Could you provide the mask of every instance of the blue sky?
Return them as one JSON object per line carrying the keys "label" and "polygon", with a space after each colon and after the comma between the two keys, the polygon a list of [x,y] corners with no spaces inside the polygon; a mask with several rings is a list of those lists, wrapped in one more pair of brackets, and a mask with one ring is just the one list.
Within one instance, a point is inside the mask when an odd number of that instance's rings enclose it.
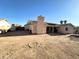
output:
{"label": "blue sky", "polygon": [[29,19],[36,20],[36,17],[40,15],[44,16],[45,17],[45,21],[48,22],[55,23],[59,23],[60,20],[67,20],[67,21],[72,23],[77,26],[79,25],[79,0],[0,0],[0,18],[5,18],[11,23],[15,23],[23,25],[26,23],[27,23],[27,22]]}

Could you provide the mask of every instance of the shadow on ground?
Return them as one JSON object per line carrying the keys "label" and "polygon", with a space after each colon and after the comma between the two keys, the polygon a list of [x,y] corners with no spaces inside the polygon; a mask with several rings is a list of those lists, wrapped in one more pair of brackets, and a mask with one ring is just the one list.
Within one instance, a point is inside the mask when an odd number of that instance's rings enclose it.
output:
{"label": "shadow on ground", "polygon": [[47,35],[54,36],[58,36],[65,35],[67,34],[55,33],[50,33]]}
{"label": "shadow on ground", "polygon": [[[4,37],[13,36],[19,36],[32,35],[37,35],[35,34],[30,33],[27,31],[12,31],[14,32],[9,32],[2,34],[0,34],[0,37]],[[56,33],[50,33],[47,35],[54,36],[59,36],[64,35],[66,34]],[[40,35],[40,34],[39,33],[39,35]]]}
{"label": "shadow on ground", "polygon": [[33,34],[26,32],[28,31],[12,31],[14,32],[9,32],[2,34],[0,34],[0,37],[4,37],[13,36],[22,36],[27,35],[31,35]]}

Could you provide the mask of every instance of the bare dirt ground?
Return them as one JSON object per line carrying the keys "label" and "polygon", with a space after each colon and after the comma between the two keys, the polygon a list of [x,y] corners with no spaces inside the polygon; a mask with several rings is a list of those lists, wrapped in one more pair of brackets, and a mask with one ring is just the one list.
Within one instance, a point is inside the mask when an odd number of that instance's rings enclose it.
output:
{"label": "bare dirt ground", "polygon": [[4,37],[0,37],[0,59],[79,59],[79,41],[73,41],[76,39],[72,40],[68,37],[70,35],[62,35],[56,36],[52,36],[45,34],[43,35],[32,35],[18,36],[12,36]]}

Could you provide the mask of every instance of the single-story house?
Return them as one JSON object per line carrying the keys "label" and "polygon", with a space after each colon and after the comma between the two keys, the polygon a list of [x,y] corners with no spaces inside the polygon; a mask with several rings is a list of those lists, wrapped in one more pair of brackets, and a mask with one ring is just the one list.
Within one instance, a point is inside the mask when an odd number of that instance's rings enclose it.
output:
{"label": "single-story house", "polygon": [[38,16],[37,19],[37,21],[31,21],[24,25],[25,30],[29,30],[34,34],[39,34],[52,33],[57,33],[66,34],[70,34],[74,33],[74,27],[71,23],[57,24],[52,23],[48,23],[43,20],[45,20],[43,16]]}

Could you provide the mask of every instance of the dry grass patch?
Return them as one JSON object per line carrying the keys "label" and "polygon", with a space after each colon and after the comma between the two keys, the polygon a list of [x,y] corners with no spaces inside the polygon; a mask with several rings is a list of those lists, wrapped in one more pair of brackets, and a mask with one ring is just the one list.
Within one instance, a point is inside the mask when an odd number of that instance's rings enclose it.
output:
{"label": "dry grass patch", "polygon": [[13,36],[9,37],[0,37],[0,59],[79,59],[79,44],[77,40],[77,42],[72,40],[70,40],[70,39],[67,35],[55,36],[51,36],[46,34],[44,35],[34,35],[26,36],[28,35],[24,36],[15,36],[11,37]]}

